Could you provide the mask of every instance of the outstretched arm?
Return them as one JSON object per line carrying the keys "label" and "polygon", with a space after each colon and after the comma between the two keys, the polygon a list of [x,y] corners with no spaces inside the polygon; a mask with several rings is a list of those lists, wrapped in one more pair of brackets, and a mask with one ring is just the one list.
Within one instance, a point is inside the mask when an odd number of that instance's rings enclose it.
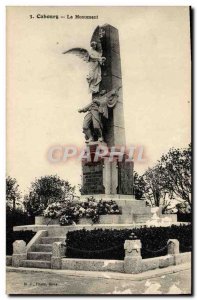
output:
{"label": "outstretched arm", "polygon": [[79,113],[85,112],[84,113],[88,111],[92,104],[91,102],[90,104],[89,104],[81,109],[78,110]]}

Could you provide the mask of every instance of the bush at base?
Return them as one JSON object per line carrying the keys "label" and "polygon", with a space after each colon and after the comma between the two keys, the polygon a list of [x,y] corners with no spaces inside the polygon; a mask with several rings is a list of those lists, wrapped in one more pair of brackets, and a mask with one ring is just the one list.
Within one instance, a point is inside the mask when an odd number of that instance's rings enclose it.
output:
{"label": "bush at base", "polygon": [[191,251],[192,245],[192,229],[191,225],[183,225],[177,226],[173,225],[170,227],[152,227],[150,228],[144,227],[132,229],[116,230],[107,230],[98,229],[90,231],[83,230],[68,232],[66,242],[67,245],[66,256],[70,258],[78,258],[101,259],[112,259],[123,260],[125,255],[124,246],[125,239],[140,239],[142,243],[141,254],[142,252],[142,258],[149,258],[159,256],[167,255],[167,241],[170,239],[175,239],[179,240],[180,246],[180,252],[186,252]]}

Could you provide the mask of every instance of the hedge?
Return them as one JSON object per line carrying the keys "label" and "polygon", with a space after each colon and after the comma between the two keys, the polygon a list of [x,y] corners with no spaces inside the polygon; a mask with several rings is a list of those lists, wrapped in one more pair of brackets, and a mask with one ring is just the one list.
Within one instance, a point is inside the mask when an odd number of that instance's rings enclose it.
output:
{"label": "hedge", "polygon": [[177,221],[180,222],[192,222],[192,213],[186,213],[186,214],[179,212],[177,212]]}
{"label": "hedge", "polygon": [[98,229],[90,231],[84,229],[67,233],[66,244],[67,244],[66,251],[66,257],[73,258],[103,259],[108,259],[123,260],[125,255],[124,246],[125,239],[140,239],[142,244],[141,255],[142,253],[142,258],[149,258],[159,256],[167,255],[167,241],[170,239],[178,239],[180,243],[180,252],[187,252],[192,250],[192,229],[191,225],[183,225],[177,226],[173,225],[170,227],[149,227],[151,228],[144,227],[132,229],[116,230],[104,229]]}

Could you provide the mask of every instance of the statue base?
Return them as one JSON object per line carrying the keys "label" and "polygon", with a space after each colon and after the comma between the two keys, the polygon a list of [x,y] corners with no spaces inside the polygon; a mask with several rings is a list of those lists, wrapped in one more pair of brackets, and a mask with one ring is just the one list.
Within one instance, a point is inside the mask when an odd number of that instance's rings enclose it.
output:
{"label": "statue base", "polygon": [[121,161],[119,161],[119,156],[114,156],[112,161],[110,158],[110,149],[103,155],[97,159],[94,159],[98,153],[97,151],[97,147],[106,146],[106,144],[102,143],[95,142],[87,145],[89,152],[91,155],[91,162],[86,159],[82,160],[82,182],[81,195],[90,195],[94,196],[102,194],[107,196],[107,198],[116,195],[133,195],[133,161],[128,161],[126,154],[122,155]]}

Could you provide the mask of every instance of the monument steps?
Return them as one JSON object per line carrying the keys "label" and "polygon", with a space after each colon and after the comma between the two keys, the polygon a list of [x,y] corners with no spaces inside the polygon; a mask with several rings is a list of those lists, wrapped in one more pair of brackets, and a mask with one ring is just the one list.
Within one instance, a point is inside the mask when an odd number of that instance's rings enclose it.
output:
{"label": "monument steps", "polygon": [[41,238],[41,242],[39,243],[44,244],[46,245],[47,244],[52,244],[54,242],[63,242],[65,239],[65,237],[57,236],[50,236],[48,237],[43,237]]}
{"label": "monument steps", "polygon": [[51,260],[52,252],[28,252],[27,255],[27,259],[30,260],[44,260],[49,261]]}
{"label": "monument steps", "polygon": [[51,262],[49,261],[43,260],[45,261],[41,260],[23,260],[20,265],[21,267],[34,268],[39,268],[50,269],[51,267]]}
{"label": "monument steps", "polygon": [[46,237],[42,237],[39,242],[40,243],[33,246],[31,251],[27,253],[27,258],[26,260],[22,260],[20,265],[21,267],[34,268],[51,268],[52,247],[53,242],[64,242],[65,238],[66,237],[54,236],[50,236]]}
{"label": "monument steps", "polygon": [[34,250],[37,252],[52,252],[52,244],[38,244],[34,246]]}
{"label": "monument steps", "polygon": [[126,207],[121,209],[122,215],[126,215],[137,214],[151,214],[151,209],[148,208],[150,207],[146,207],[137,209],[135,208],[136,209],[130,208],[128,207],[127,209]]}

